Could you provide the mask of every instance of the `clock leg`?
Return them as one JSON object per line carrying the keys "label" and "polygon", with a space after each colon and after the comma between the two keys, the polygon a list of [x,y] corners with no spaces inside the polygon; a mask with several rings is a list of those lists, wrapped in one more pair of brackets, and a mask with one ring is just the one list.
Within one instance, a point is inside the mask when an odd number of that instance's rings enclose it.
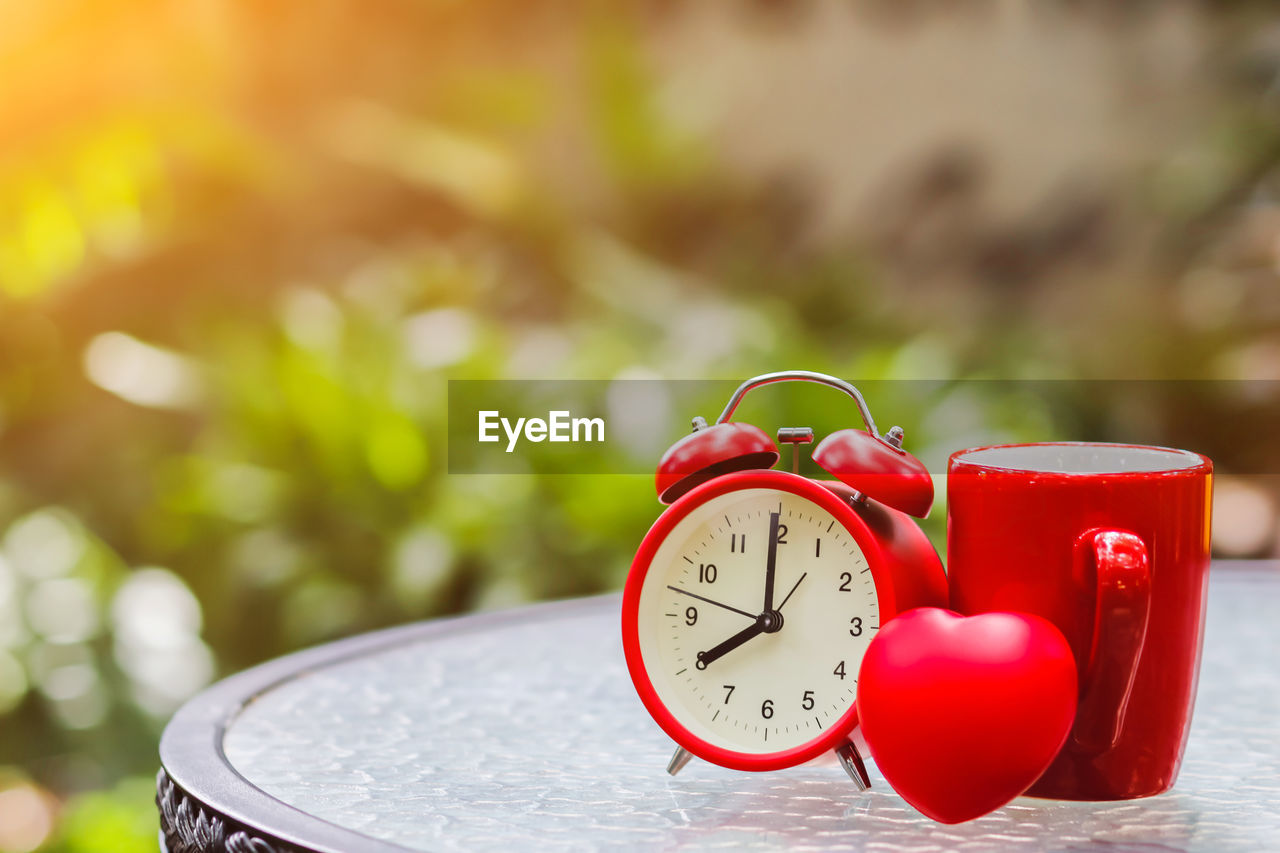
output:
{"label": "clock leg", "polygon": [[852,742],[846,741],[836,749],[836,753],[846,772],[861,792],[869,789],[871,785],[865,765],[856,746]]}
{"label": "clock leg", "polygon": [[689,763],[692,757],[691,753],[681,747],[677,747],[667,766],[667,771],[670,775],[674,776]]}

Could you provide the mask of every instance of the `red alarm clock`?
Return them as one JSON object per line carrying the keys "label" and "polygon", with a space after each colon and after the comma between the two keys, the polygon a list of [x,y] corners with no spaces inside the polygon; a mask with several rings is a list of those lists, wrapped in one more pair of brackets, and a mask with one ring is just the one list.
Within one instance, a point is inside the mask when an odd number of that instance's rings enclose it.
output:
{"label": "red alarm clock", "polygon": [[[626,582],[622,611],[623,644],[629,671],[645,707],[678,747],[667,768],[674,775],[694,756],[733,769],[763,771],[798,765],[833,749],[860,790],[870,784],[852,737],[857,726],[856,683],[862,658],[874,634],[897,613],[918,606],[947,606],[947,581],[935,548],[908,514],[924,518],[933,503],[933,482],[923,464],[901,448],[903,431],[897,426],[880,436],[860,391],[842,379],[808,371],[786,371],[755,377],[740,385],[713,426],[695,417],[694,431],[665,452],[655,477],[660,501],[670,504],[643,539]],[[811,458],[837,480],[818,480],[771,468],[779,459],[778,447],[759,427],[729,420],[746,393],[759,386],[782,381],[816,382],[843,391],[855,402],[865,428],[842,429],[823,439]],[[777,439],[797,446],[793,471],[799,472],[798,445],[813,441],[812,428],[783,428]]]}

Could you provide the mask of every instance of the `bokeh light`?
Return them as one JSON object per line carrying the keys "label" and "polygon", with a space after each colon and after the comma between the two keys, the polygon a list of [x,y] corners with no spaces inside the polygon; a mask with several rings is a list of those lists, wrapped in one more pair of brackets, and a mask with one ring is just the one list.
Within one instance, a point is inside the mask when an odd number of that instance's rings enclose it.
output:
{"label": "bokeh light", "polygon": [[29,686],[25,670],[21,662],[8,651],[0,650],[0,713],[5,713],[13,709],[24,698]]}
{"label": "bokeh light", "polygon": [[202,619],[200,605],[188,587],[173,573],[161,568],[145,568],[132,572],[116,593],[111,606],[111,616],[114,629],[116,662],[132,681],[134,699],[140,707],[157,716],[167,715],[212,679],[214,668],[213,655],[200,638]]}
{"label": "bokeh light", "polygon": [[4,534],[3,546],[9,565],[30,579],[43,579],[65,575],[71,571],[83,553],[82,542],[77,531],[64,513],[53,510],[39,510],[15,521]]}
{"label": "bokeh light", "polygon": [[85,580],[78,578],[60,578],[43,580],[31,585],[27,594],[26,603],[27,622],[37,635],[54,642],[76,642],[89,639],[98,632],[98,609],[93,591]]}
{"label": "bokeh light", "polygon": [[1275,544],[1277,513],[1275,498],[1266,483],[1272,477],[1258,478],[1219,476],[1215,479],[1213,508],[1214,520],[1214,546],[1219,554],[1234,557],[1255,557],[1270,553]]}
{"label": "bokeh light", "polygon": [[196,371],[180,355],[146,343],[122,332],[106,332],[94,338],[86,349],[84,360],[86,374],[96,384],[130,402],[145,406],[180,408],[191,404],[198,396],[199,381]]}
{"label": "bokeh light", "polygon": [[4,853],[28,853],[40,847],[54,831],[55,805],[52,797],[37,787],[28,783],[20,783],[7,787],[0,788],[0,850]]}

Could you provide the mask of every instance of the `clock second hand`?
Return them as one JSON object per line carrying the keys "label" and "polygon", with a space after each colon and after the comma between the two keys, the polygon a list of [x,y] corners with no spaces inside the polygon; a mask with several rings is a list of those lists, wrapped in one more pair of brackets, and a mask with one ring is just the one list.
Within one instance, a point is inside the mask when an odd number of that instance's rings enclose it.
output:
{"label": "clock second hand", "polygon": [[668,585],[667,588],[679,593],[745,616],[753,620],[757,618],[756,614],[752,614],[721,602],[710,599],[673,585]]}
{"label": "clock second hand", "polygon": [[778,611],[780,612],[800,584],[807,576],[807,572],[804,572],[778,606]]}

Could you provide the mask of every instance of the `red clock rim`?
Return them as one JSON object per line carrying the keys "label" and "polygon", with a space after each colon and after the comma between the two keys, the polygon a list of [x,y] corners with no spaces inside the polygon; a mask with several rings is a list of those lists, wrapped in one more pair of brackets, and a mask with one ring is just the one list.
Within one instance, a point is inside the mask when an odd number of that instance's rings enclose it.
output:
{"label": "red clock rim", "polygon": [[727,474],[699,486],[672,503],[645,535],[630,568],[623,595],[621,619],[624,653],[631,678],[645,707],[663,731],[680,746],[704,760],[733,769],[753,771],[776,770],[801,764],[839,746],[857,725],[856,701],[840,719],[815,739],[790,749],[769,753],[748,753],[716,746],[690,733],[661,701],[645,667],[638,636],[638,611],[643,584],[657,550],[676,525],[697,507],[710,500],[733,491],[762,488],[788,492],[814,502],[834,516],[859,545],[869,565],[879,605],[881,627],[897,613],[891,584],[886,581],[886,554],[859,517],[842,499],[817,482],[788,472],[772,470],[754,470]]}

